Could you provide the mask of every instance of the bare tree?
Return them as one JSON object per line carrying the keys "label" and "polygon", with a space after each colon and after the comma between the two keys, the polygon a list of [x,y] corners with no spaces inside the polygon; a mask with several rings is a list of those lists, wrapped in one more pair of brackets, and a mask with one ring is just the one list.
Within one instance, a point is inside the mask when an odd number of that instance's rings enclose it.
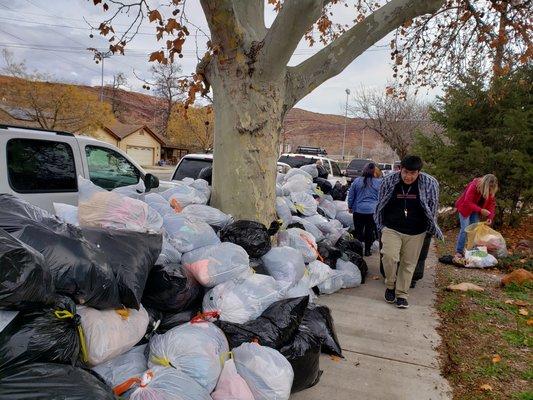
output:
{"label": "bare tree", "polygon": [[113,114],[117,117],[119,117],[121,113],[125,110],[121,101],[120,102],[119,93],[121,89],[127,86],[127,77],[121,72],[113,75],[113,82],[111,88],[111,93],[110,100]]}
{"label": "bare tree", "polygon": [[353,96],[353,105],[349,107],[349,113],[354,117],[361,118],[366,128],[376,132],[386,144],[390,146],[401,159],[407,155],[414,141],[417,132],[434,131],[435,127],[431,122],[428,113],[429,109],[428,105],[419,102],[412,96],[401,98],[389,95],[382,90],[361,87]]}

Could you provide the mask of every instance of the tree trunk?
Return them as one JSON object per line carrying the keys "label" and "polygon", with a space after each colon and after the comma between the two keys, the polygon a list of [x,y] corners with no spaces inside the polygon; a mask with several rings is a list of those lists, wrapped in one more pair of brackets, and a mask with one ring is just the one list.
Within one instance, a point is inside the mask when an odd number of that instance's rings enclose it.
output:
{"label": "tree trunk", "polygon": [[215,119],[212,205],[231,215],[236,219],[245,219],[258,221],[268,226],[275,218],[275,195],[276,167],[283,115],[283,86],[282,82],[258,83],[252,79],[234,77],[230,78],[218,76],[211,80],[213,86]]}

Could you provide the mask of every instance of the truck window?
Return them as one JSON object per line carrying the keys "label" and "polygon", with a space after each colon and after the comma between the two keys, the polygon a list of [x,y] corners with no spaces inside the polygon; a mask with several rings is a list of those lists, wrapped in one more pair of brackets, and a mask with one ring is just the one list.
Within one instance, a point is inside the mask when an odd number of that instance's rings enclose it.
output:
{"label": "truck window", "polygon": [[201,170],[204,168],[212,166],[212,160],[192,159],[184,158],[180,163],[171,180],[181,180],[188,177],[196,180]]}
{"label": "truck window", "polygon": [[333,171],[333,175],[336,176],[342,176],[342,174],[341,170],[339,166],[336,162],[331,162],[332,169]]}
{"label": "truck window", "polygon": [[281,162],[287,164],[292,168],[298,168],[304,165],[313,164],[319,159],[315,158],[306,157],[298,156],[292,156],[282,155],[278,160],[278,162]]}
{"label": "truck window", "polygon": [[71,146],[67,143],[44,140],[26,139],[10,139],[7,144],[7,163],[9,184],[13,190],[19,193],[41,193],[64,192],[77,192],[77,177],[74,156]]}
{"label": "truck window", "polygon": [[96,185],[108,190],[124,186],[137,184],[141,176],[140,171],[129,161],[119,153],[107,148],[96,146],[86,146],[85,149],[89,172],[90,180]]}

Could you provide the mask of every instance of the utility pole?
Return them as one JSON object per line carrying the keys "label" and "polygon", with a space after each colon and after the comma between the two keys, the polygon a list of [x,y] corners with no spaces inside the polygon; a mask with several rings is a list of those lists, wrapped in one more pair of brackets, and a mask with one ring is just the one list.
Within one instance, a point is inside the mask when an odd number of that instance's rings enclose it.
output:
{"label": "utility pole", "polygon": [[100,98],[100,102],[103,102],[104,98],[104,60],[111,57],[112,53],[111,51],[105,51],[105,52],[97,50],[96,48],[87,48],[87,50],[93,51],[95,63],[101,63],[101,85]]}
{"label": "utility pole", "polygon": [[348,103],[350,92],[349,88],[345,89],[346,97],[345,113],[344,126],[343,140],[342,147],[342,159],[344,162],[345,158],[345,144],[347,125],[347,113]]}
{"label": "utility pole", "polygon": [[360,157],[362,160],[363,156],[363,152],[364,138],[365,131],[363,128],[362,135],[361,144]]}

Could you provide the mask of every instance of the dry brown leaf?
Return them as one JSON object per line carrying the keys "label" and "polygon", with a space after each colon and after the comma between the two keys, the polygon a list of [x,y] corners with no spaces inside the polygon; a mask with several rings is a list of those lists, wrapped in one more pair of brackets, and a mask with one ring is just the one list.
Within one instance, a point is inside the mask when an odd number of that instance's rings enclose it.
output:
{"label": "dry brown leaf", "polygon": [[501,356],[497,354],[493,355],[492,359],[492,363],[495,364],[501,362]]}
{"label": "dry brown leaf", "polygon": [[491,385],[489,384],[482,384],[480,387],[481,390],[486,391],[492,391],[493,389]]}
{"label": "dry brown leaf", "polygon": [[512,302],[514,303],[513,304],[518,306],[521,307],[526,307],[530,304],[526,301],[522,300],[516,300]]}
{"label": "dry brown leaf", "polygon": [[533,318],[529,318],[527,322],[528,327],[529,326],[532,326],[533,324]]}
{"label": "dry brown leaf", "polygon": [[506,300],[505,299],[505,304],[511,304],[509,305],[514,304],[514,301],[510,299]]}
{"label": "dry brown leaf", "polygon": [[523,316],[528,316],[529,314],[528,310],[524,308],[520,308],[519,310],[519,314]]}
{"label": "dry brown leaf", "polygon": [[341,358],[340,357],[331,355],[330,357],[332,361],[336,362],[340,362]]}
{"label": "dry brown leaf", "polygon": [[474,291],[481,292],[485,290],[481,287],[477,285],[473,284],[469,282],[462,282],[462,283],[454,285],[449,285],[446,289],[450,291],[464,291],[462,292],[471,291],[469,290]]}

